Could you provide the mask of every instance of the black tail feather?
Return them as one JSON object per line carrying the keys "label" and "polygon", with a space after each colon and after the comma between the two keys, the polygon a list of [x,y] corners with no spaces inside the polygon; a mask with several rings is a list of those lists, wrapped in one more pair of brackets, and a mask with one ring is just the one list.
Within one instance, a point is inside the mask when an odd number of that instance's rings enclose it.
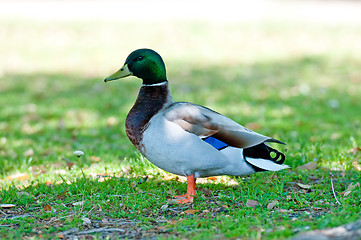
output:
{"label": "black tail feather", "polygon": [[[244,158],[245,157],[258,158],[267,159],[272,161],[278,164],[283,164],[285,160],[285,155],[277,150],[266,145],[267,144],[262,143],[255,146],[248,148],[243,149]],[[271,153],[275,153],[276,155],[275,157],[271,157]]]}
{"label": "black tail feather", "polygon": [[281,144],[286,145],[286,143],[284,143],[276,139],[271,138],[265,141],[266,142],[272,142]]}

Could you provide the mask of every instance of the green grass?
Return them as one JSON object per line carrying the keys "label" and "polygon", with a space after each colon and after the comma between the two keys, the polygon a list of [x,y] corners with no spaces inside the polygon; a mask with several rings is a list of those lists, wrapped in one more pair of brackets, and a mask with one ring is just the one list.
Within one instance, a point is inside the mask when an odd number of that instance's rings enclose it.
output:
{"label": "green grass", "polygon": [[[2,65],[0,87],[0,204],[16,204],[12,209],[0,209],[0,238],[55,238],[60,233],[76,227],[83,231],[98,227],[112,227],[126,229],[125,237],[187,238],[192,239],[243,238],[260,239],[289,238],[299,231],[331,227],[350,222],[360,218],[360,186],[356,187],[348,196],[342,195],[350,183],[360,182],[360,151],[349,151],[360,146],[361,127],[360,114],[361,78],[359,68],[361,49],[356,43],[361,42],[360,26],[305,25],[276,22],[262,22],[251,25],[241,24],[213,24],[202,22],[135,23],[81,22],[31,22],[8,20],[1,25],[0,49]],[[149,47],[158,51],[165,59],[174,100],[193,102],[207,106],[259,132],[286,142],[287,163],[291,169],[275,173],[261,173],[244,178],[222,177],[199,184],[195,203],[184,208],[174,205],[167,205],[167,198],[187,191],[184,179],[167,174],[153,166],[138,154],[125,135],[124,120],[136,97],[141,82],[135,78],[104,84],[103,79],[121,66],[129,52],[139,47]],[[313,170],[297,170],[296,167],[315,160],[319,166]],[[27,173],[30,179],[10,181],[5,178],[17,173]],[[332,172],[334,188],[341,206],[336,203],[330,183],[330,172]],[[259,201],[260,206],[246,207],[247,199]],[[273,210],[267,209],[267,204],[275,200],[279,202]],[[81,149],[86,154],[78,159],[72,153]],[[299,188],[296,183],[312,185],[309,190]],[[91,226],[82,224],[84,216],[92,221]],[[51,213],[44,210],[46,205],[51,205]],[[66,166],[69,162],[76,164],[70,169]],[[84,201],[80,206],[73,203]]]}

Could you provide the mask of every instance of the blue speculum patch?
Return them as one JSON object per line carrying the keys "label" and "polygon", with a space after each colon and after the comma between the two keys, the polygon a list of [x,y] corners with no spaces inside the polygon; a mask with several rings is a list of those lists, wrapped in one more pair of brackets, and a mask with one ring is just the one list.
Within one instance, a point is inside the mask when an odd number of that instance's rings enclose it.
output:
{"label": "blue speculum patch", "polygon": [[228,145],[225,143],[224,142],[212,137],[208,137],[203,139],[204,141],[211,145],[218,150],[221,150],[227,147]]}

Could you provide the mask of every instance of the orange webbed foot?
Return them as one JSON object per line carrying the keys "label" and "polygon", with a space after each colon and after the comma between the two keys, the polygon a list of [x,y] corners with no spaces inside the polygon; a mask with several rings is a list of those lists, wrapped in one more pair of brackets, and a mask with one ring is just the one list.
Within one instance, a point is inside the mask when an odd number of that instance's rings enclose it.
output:
{"label": "orange webbed foot", "polygon": [[187,194],[176,196],[172,197],[175,198],[174,200],[181,204],[193,203],[194,198],[195,194],[195,190],[196,178],[194,178],[194,174],[187,176]]}
{"label": "orange webbed foot", "polygon": [[193,202],[194,197],[192,196],[187,196],[186,198],[182,199],[175,199],[175,201],[176,201],[180,204],[194,203]]}

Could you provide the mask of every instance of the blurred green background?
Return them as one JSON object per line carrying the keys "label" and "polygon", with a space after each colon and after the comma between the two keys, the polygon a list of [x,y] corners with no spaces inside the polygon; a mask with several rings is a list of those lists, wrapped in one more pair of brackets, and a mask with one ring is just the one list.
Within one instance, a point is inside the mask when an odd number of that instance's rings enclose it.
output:
{"label": "blurred green background", "polygon": [[104,166],[112,166],[128,159],[140,159],[125,134],[124,121],[127,113],[134,102],[141,82],[135,78],[104,84],[103,79],[119,68],[132,50],[144,47],[151,48],[160,53],[166,63],[173,99],[181,101],[189,101],[209,107],[260,133],[277,138],[287,143],[287,162],[292,168],[315,160],[321,166],[339,170],[349,170],[360,171],[361,160],[357,154],[361,132],[361,110],[360,106],[361,86],[361,4],[355,1],[245,1],[84,1],[1,1],[0,7],[0,178],[19,172],[30,172],[36,166],[53,166],[57,163],[65,164],[75,150],[81,150]]}

